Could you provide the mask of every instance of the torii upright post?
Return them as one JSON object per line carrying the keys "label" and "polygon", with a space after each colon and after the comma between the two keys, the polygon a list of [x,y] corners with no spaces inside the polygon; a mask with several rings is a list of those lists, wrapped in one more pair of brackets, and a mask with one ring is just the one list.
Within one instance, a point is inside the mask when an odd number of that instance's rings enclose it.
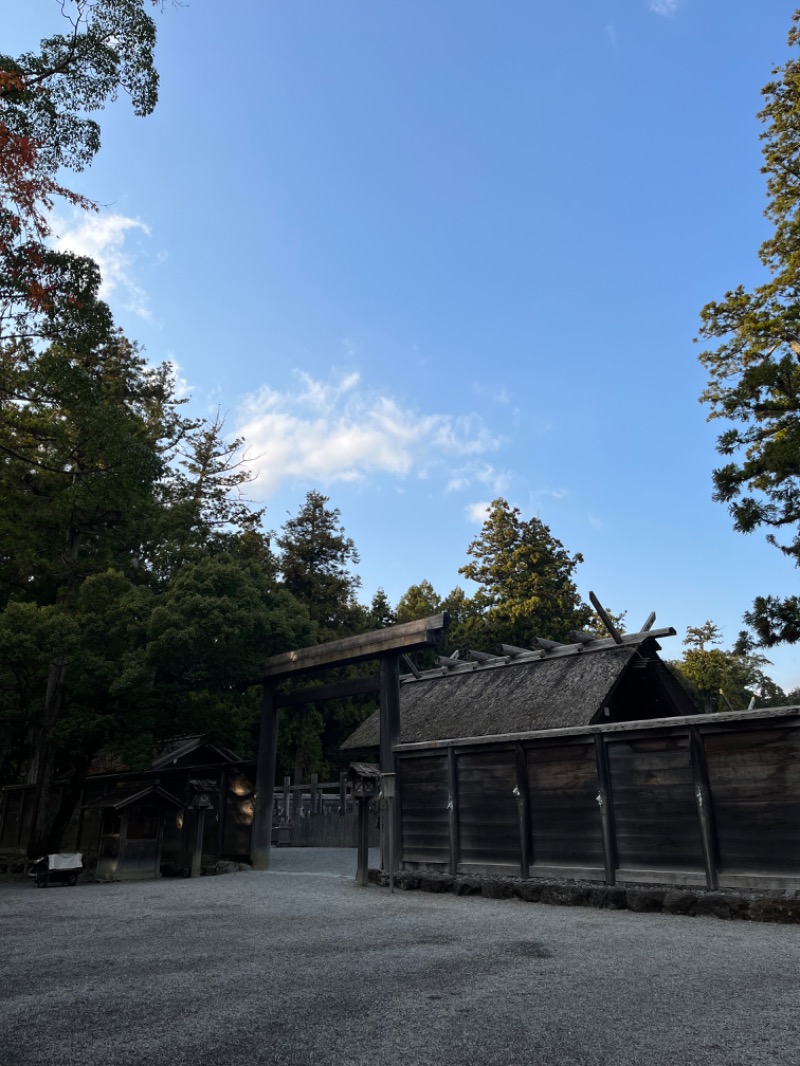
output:
{"label": "torii upright post", "polygon": [[269,868],[272,830],[272,816],[278,732],[278,709],[276,703],[276,685],[265,681],[262,690],[262,694],[254,811],[251,842],[251,863],[254,870],[265,870]]}

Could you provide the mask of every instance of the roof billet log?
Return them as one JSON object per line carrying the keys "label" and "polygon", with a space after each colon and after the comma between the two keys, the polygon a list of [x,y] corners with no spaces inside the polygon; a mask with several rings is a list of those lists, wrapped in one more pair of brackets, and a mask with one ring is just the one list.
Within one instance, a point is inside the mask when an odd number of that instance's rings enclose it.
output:
{"label": "roof billet log", "polygon": [[589,596],[591,602],[606,627],[611,635],[615,643],[622,644],[622,637],[615,625],[594,592],[590,591]]}
{"label": "roof billet log", "polygon": [[524,649],[517,646],[502,644],[498,646],[503,655],[493,656],[481,652],[481,661],[471,661],[448,657],[439,657],[435,668],[420,673],[419,679],[404,674],[403,683],[411,683],[416,680],[428,680],[444,676],[478,670],[493,669],[528,662],[549,660],[591,654],[616,648],[629,648],[653,640],[677,635],[673,626],[658,629],[646,629],[630,634],[617,634],[618,639],[598,637],[590,642],[577,642],[569,645],[534,637],[536,643],[548,646],[534,649]]}

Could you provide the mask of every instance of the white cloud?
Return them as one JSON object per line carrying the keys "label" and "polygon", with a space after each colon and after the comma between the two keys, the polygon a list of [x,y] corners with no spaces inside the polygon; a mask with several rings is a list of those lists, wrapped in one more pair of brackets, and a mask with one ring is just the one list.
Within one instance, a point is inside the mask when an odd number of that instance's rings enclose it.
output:
{"label": "white cloud", "polygon": [[445,491],[450,492],[462,491],[477,483],[489,488],[494,498],[504,495],[507,491],[511,480],[510,471],[499,469],[488,463],[477,463],[473,462],[451,473],[450,479],[447,484]]}
{"label": "white cloud", "polygon": [[675,15],[680,5],[681,0],[650,0],[649,9],[656,14],[668,18]]}
{"label": "white cloud", "polygon": [[605,26],[604,31],[607,40],[612,48],[617,48],[618,42],[618,37],[616,28],[613,23],[610,23]]}
{"label": "white cloud", "polygon": [[136,281],[133,269],[134,255],[125,249],[126,236],[133,230],[150,236],[150,229],[139,220],[119,214],[110,215],[87,213],[68,220],[56,217],[52,221],[54,236],[52,242],[56,249],[90,257],[98,264],[103,278],[99,296],[107,301],[118,295],[126,309],[148,320],[151,316],[147,294]]}
{"label": "white cloud", "polygon": [[482,524],[488,515],[491,504],[490,502],[476,502],[469,505],[465,508],[465,513],[468,520],[473,523]]}
{"label": "white cloud", "polygon": [[244,437],[257,474],[252,487],[264,498],[273,493],[281,482],[301,478],[332,482],[360,480],[372,474],[387,474],[400,479],[410,476],[427,477],[433,472],[448,476],[445,465],[455,457],[476,456],[497,448],[499,442],[476,416],[456,417],[444,414],[426,414],[400,405],[393,397],[372,392],[363,387],[358,373],[353,372],[328,383],[315,379],[306,373],[296,373],[298,389],[282,392],[266,386],[246,398],[237,418],[236,435]]}
{"label": "white cloud", "polygon": [[555,489],[540,489],[533,493],[534,497],[540,500],[541,499],[547,497],[559,500],[566,498],[569,494],[569,489],[557,488]]}

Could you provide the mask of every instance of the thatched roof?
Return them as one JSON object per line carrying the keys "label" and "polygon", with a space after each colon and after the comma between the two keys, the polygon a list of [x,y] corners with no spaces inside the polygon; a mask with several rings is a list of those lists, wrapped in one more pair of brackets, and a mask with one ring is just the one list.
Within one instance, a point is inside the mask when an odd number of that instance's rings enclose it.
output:
{"label": "thatched roof", "polygon": [[[585,726],[597,721],[635,720],[695,713],[692,703],[656,654],[657,642],[650,634],[622,644],[604,641],[595,649],[554,649],[552,656],[522,655],[439,670],[404,679],[400,691],[401,744]],[[376,711],[341,746],[347,750],[376,748],[379,743],[379,719]]]}
{"label": "thatched roof", "polygon": [[124,790],[119,789],[102,796],[85,805],[83,809],[100,808],[98,809],[110,808],[121,810],[144,799],[148,799],[181,809],[185,806],[181,800],[157,785],[151,785]]}

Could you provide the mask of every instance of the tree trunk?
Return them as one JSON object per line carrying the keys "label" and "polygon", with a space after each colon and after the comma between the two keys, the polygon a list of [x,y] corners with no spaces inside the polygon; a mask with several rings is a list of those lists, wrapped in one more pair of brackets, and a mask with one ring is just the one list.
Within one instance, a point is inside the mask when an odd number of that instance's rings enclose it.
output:
{"label": "tree trunk", "polygon": [[76,756],[77,764],[74,768],[73,773],[67,786],[63,789],[58,809],[50,826],[45,850],[48,854],[61,850],[64,833],[72,818],[76,807],[81,798],[89,770],[90,758],[84,755]]}
{"label": "tree trunk", "polygon": [[67,661],[65,656],[59,656],[51,662],[49,671],[45,702],[36,755],[37,767],[34,806],[31,834],[28,847],[28,856],[33,859],[46,852],[50,834],[49,816],[50,800],[52,792],[55,752],[50,739],[52,730],[58,719],[60,711]]}

